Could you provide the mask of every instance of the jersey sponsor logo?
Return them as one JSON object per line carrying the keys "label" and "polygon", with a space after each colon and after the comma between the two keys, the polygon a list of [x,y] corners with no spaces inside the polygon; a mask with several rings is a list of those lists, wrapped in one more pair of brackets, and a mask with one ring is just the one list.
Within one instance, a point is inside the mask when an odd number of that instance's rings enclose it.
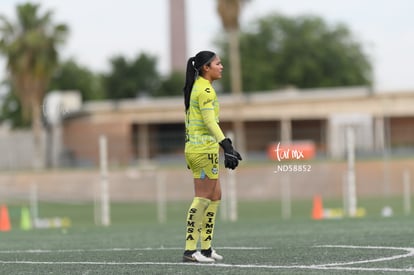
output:
{"label": "jersey sponsor logo", "polygon": [[213,100],[214,99],[209,99],[203,102],[203,106],[204,106],[212,102]]}
{"label": "jersey sponsor logo", "polygon": [[218,174],[218,168],[217,167],[213,167],[212,170],[212,174]]}
{"label": "jersey sponsor logo", "polygon": [[208,86],[206,89],[205,87],[205,92],[210,93],[210,88]]}

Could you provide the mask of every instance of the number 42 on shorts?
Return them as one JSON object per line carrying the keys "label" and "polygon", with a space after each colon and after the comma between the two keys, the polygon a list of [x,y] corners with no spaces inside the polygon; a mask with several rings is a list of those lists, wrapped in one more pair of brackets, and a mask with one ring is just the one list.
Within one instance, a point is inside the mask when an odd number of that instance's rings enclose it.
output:
{"label": "number 42 on shorts", "polygon": [[208,158],[211,162],[213,164],[218,164],[218,154],[208,154]]}

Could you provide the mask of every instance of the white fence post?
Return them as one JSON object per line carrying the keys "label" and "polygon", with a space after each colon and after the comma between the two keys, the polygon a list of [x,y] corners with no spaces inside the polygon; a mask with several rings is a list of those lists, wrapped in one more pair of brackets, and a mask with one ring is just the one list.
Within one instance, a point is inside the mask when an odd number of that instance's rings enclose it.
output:
{"label": "white fence post", "polygon": [[108,170],[107,142],[106,136],[101,135],[99,139],[100,162],[101,180],[101,217],[101,221],[102,225],[106,226],[110,226],[110,216],[109,193]]}
{"label": "white fence post", "polygon": [[352,217],[356,216],[357,206],[356,190],[355,167],[355,134],[353,126],[347,126],[346,131],[347,150],[348,170],[347,177],[348,205],[347,203],[348,209],[347,214]]}
{"label": "white fence post", "polygon": [[411,213],[411,193],[410,172],[407,170],[405,170],[403,174],[403,186],[404,208],[404,212],[407,216],[408,215]]}
{"label": "white fence post", "polygon": [[[237,200],[237,195],[236,176],[236,172],[232,170],[228,169],[227,172],[227,176],[226,181],[228,194],[227,198],[228,198],[227,206],[228,213],[228,217],[230,221],[237,221],[238,217]],[[228,132],[226,136],[232,140],[233,141],[234,140],[234,136],[232,132]]]}

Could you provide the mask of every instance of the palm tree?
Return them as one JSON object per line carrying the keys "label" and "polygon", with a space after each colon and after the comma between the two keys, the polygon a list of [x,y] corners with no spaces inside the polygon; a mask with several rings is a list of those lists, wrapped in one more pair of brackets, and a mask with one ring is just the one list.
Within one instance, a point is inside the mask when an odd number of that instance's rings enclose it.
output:
{"label": "palm tree", "polygon": [[218,5],[217,9],[222,22],[223,27],[226,31],[228,35],[229,45],[229,51],[231,72],[231,87],[233,95],[240,95],[242,92],[241,74],[240,63],[239,40],[239,26],[240,4],[240,0],[218,0]]}
{"label": "palm tree", "polygon": [[27,3],[16,6],[17,22],[13,23],[5,17],[0,14],[0,31],[1,35],[0,46],[0,53],[6,57],[7,61],[7,69],[15,92],[21,102],[24,117],[31,122],[34,139],[35,153],[34,164],[35,168],[44,168],[44,157],[42,139],[42,101],[52,75],[58,63],[58,55],[57,46],[64,42],[68,32],[67,26],[63,24],[53,25],[51,21],[52,14],[50,11],[40,14],[39,5]]}
{"label": "palm tree", "polygon": [[[217,0],[218,2],[217,10],[222,22],[223,27],[227,33],[228,37],[229,47],[230,70],[231,92],[237,99],[237,103],[240,104],[242,92],[242,84],[240,60],[239,39],[239,21],[241,6],[247,0]],[[235,116],[235,120],[233,122],[236,135],[236,140],[237,146],[243,155],[246,151],[245,138],[244,123]],[[235,110],[239,109],[236,103]]]}

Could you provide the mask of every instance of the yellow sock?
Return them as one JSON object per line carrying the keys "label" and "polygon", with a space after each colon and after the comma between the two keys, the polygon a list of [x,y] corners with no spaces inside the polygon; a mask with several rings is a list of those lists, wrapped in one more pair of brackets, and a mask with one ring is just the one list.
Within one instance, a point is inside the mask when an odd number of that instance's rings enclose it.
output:
{"label": "yellow sock", "polygon": [[199,239],[201,226],[203,220],[204,214],[209,205],[211,201],[208,199],[199,197],[195,197],[188,211],[187,220],[186,240],[185,243],[185,250],[197,250],[197,243]]}
{"label": "yellow sock", "polygon": [[201,237],[201,249],[204,250],[209,249],[211,246],[213,235],[216,216],[219,204],[220,204],[220,200],[216,200],[218,201],[212,201],[209,205],[205,212],[202,225],[201,234],[200,239]]}

